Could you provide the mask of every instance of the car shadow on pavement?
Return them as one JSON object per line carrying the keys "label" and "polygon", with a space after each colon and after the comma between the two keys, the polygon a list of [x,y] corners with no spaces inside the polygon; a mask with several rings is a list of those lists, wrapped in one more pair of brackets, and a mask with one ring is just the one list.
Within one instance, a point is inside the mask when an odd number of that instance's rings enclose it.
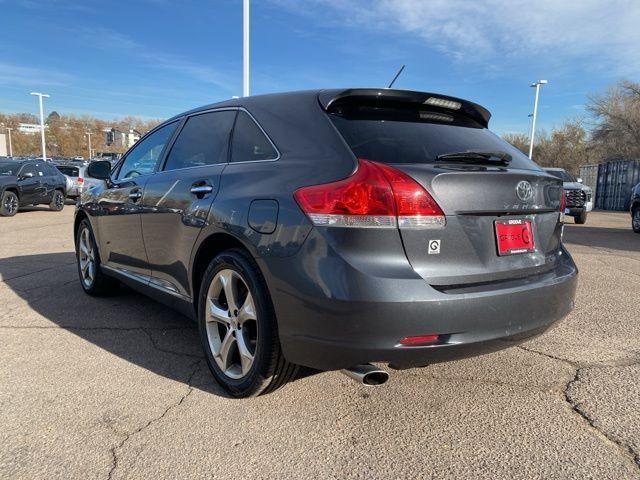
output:
{"label": "car shadow on pavement", "polygon": [[565,243],[612,250],[636,252],[640,250],[640,234],[634,233],[629,224],[629,229],[621,228],[591,227],[590,226],[565,224],[563,239]]}
{"label": "car shadow on pavement", "polygon": [[[92,297],[84,293],[79,283],[74,254],[70,252],[11,257],[0,259],[0,279],[19,299],[12,300],[11,295],[3,295],[4,301],[9,303],[8,313],[0,317],[1,325],[5,328],[32,328],[37,329],[58,328],[63,329],[89,342],[106,351],[156,374],[220,396],[227,396],[213,380],[203,355],[196,325],[192,320],[122,285],[109,297]],[[302,369],[296,380],[319,372],[309,369]],[[21,300],[27,303],[28,309],[20,308]]]}

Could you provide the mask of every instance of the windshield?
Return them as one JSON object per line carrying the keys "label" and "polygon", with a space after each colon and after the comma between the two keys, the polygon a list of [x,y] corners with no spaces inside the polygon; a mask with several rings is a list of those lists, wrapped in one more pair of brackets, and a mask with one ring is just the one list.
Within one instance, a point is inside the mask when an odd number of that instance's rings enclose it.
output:
{"label": "windshield", "polygon": [[12,162],[0,162],[0,175],[6,175],[10,176],[13,175],[17,175],[17,173],[20,167],[20,164]]}
{"label": "windshield", "polygon": [[439,157],[447,154],[471,151],[478,152],[502,152],[511,156],[510,167],[525,169],[538,169],[535,163],[528,159],[523,153],[476,122],[465,117],[434,112],[405,109],[352,106],[329,116],[338,130],[357,157],[385,163],[435,163]]}
{"label": "windshield", "polygon": [[576,182],[576,181],[573,176],[568,173],[567,171],[563,170],[544,170],[548,173],[560,179],[564,182]]}

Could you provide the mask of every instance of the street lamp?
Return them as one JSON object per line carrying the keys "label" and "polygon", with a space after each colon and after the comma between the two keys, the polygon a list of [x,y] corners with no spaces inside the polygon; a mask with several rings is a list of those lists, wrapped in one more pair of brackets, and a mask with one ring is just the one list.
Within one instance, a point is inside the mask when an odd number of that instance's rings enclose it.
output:
{"label": "street lamp", "polygon": [[243,0],[243,96],[249,96],[249,31],[250,25],[249,4],[249,0]]}
{"label": "street lamp", "polygon": [[548,80],[538,80],[529,86],[536,88],[535,96],[533,114],[530,137],[530,141],[529,158],[532,158],[534,144],[535,128],[536,123],[539,94],[540,86],[548,83]]}
{"label": "street lamp", "polygon": [[89,155],[88,160],[91,160],[92,156],[92,152],[91,137],[92,133],[90,132],[85,132],[88,137]]}
{"label": "street lamp", "polygon": [[12,128],[6,127],[7,133],[8,131],[9,149],[9,157],[13,157],[12,146],[12,141],[11,134]]}
{"label": "street lamp", "polygon": [[31,92],[30,94],[34,96],[38,96],[39,98],[40,123],[41,133],[42,155],[42,160],[46,160],[45,136],[44,114],[43,111],[43,97],[49,99],[50,95],[37,92]]}

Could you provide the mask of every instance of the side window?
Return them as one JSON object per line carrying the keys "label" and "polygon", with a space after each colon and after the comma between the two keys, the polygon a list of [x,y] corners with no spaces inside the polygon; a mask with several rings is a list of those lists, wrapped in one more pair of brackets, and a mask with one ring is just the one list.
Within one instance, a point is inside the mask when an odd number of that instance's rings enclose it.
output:
{"label": "side window", "polygon": [[33,177],[37,177],[37,172],[36,168],[34,164],[28,164],[24,166],[20,172],[21,177],[27,175],[25,174],[31,173]]}
{"label": "side window", "polygon": [[42,164],[36,164],[36,176],[40,177],[47,176],[46,169],[46,167]]}
{"label": "side window", "polygon": [[148,174],[153,172],[157,161],[165,146],[168,142],[178,122],[174,122],[160,128],[136,144],[133,148],[127,155],[117,175],[117,180]]}
{"label": "side window", "polygon": [[231,162],[266,160],[276,159],[278,154],[274,147],[253,119],[245,111],[239,111],[234,130],[232,144],[232,149]]}
{"label": "side window", "polygon": [[193,116],[188,119],[172,147],[163,170],[170,170],[216,164],[227,162],[229,138],[235,116],[237,111],[225,111],[211,112]]}

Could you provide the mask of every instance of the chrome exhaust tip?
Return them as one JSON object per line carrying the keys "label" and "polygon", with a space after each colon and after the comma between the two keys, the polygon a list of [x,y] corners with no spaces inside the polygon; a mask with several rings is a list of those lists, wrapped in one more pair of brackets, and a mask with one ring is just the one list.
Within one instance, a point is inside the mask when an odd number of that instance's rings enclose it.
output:
{"label": "chrome exhaust tip", "polygon": [[377,386],[382,385],[387,382],[389,378],[389,373],[370,364],[363,364],[340,370],[343,374],[360,384],[368,386]]}

